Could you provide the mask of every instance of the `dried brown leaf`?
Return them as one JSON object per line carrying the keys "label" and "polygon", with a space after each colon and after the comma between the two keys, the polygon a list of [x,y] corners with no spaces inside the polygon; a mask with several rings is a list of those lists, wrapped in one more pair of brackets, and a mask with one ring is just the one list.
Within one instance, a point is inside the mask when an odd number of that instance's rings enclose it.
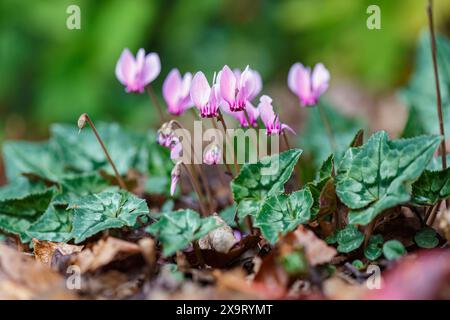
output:
{"label": "dried brown leaf", "polygon": [[49,266],[51,265],[52,258],[55,252],[57,251],[64,256],[74,254],[72,253],[77,253],[81,252],[84,246],[80,246],[63,243],[58,243],[46,241],[40,241],[36,239],[33,239],[34,254],[36,259],[37,260],[46,265]]}

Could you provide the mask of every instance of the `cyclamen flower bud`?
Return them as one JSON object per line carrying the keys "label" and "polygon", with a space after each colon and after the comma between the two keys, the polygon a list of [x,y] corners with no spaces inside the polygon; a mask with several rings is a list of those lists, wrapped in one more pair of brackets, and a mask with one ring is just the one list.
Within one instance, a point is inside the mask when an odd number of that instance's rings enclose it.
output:
{"label": "cyclamen flower bud", "polygon": [[215,143],[209,146],[208,146],[204,154],[203,161],[206,164],[210,165],[214,165],[219,163],[221,159],[222,153],[221,149],[219,145]]}
{"label": "cyclamen flower bud", "polygon": [[180,161],[176,163],[172,170],[171,175],[171,181],[170,192],[171,196],[173,196],[175,192],[176,188],[177,185],[181,175],[181,168],[182,162]]}
{"label": "cyclamen flower bud", "polygon": [[77,124],[80,131],[85,127],[87,119],[86,120],[86,115],[85,113],[81,115],[78,120]]}
{"label": "cyclamen flower bud", "polygon": [[170,147],[172,143],[175,136],[174,132],[172,128],[172,123],[170,122],[165,122],[158,131],[157,134],[157,142],[162,146],[166,147]]}

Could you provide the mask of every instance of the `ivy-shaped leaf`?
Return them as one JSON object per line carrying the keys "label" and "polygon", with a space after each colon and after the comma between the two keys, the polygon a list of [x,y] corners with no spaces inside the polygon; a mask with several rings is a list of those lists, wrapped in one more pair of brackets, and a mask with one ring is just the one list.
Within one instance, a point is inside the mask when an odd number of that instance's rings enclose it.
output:
{"label": "ivy-shaped leaf", "polygon": [[116,192],[105,191],[98,194],[90,195],[80,198],[76,202],[69,205],[69,209],[73,209],[73,219],[72,236],[75,240],[75,244],[83,241],[87,238],[101,231],[112,228],[120,228],[126,226],[131,227],[135,226],[138,217],[150,214],[145,200],[138,198],[132,194],[124,191]]}
{"label": "ivy-shaped leaf", "polygon": [[279,238],[279,234],[283,235],[290,231],[294,230],[299,224],[307,222],[310,218],[311,214],[310,209],[313,202],[312,195],[308,189],[303,189],[289,195],[283,194],[269,197],[265,200],[260,212],[256,217],[255,225],[261,229],[262,234],[270,243],[274,244]]}
{"label": "ivy-shaped leaf", "polygon": [[445,169],[447,170],[441,171],[424,171],[420,177],[412,186],[412,196],[413,200],[416,204],[423,205],[434,205],[439,201],[445,199],[450,196],[450,168]]}
{"label": "ivy-shaped leaf", "polygon": [[201,218],[198,213],[190,209],[176,211],[163,213],[159,220],[146,228],[146,231],[155,236],[162,242],[163,248],[163,255],[167,257],[173,254],[177,251],[187,248],[191,242],[199,239],[220,226],[214,217]]}
{"label": "ivy-shaped leaf", "polygon": [[386,242],[385,242],[383,246],[383,253],[387,260],[395,260],[406,254],[406,250],[403,245],[402,243],[397,240],[390,240]]}
{"label": "ivy-shaped leaf", "polygon": [[346,227],[338,232],[336,237],[338,245],[337,250],[342,253],[346,253],[350,252],[359,248],[364,240],[364,235],[358,230],[356,226],[352,225],[347,225]]}
{"label": "ivy-shaped leaf", "polygon": [[38,240],[42,240],[56,242],[65,242],[72,239],[73,210],[68,210],[64,207],[51,204],[46,211],[33,223],[27,231],[27,235],[31,238],[37,238]]}
{"label": "ivy-shaped leaf", "polygon": [[364,254],[366,258],[373,261],[379,258],[382,254],[382,249],[384,240],[382,235],[374,235],[369,238],[368,244],[364,249]]}
{"label": "ivy-shaped leaf", "polygon": [[[11,184],[3,188],[0,194],[2,194],[2,198],[0,202],[0,229],[8,233],[16,234],[20,236],[22,242],[28,242],[32,239],[27,235],[27,231],[30,227],[46,210],[54,194],[54,188],[48,188],[32,186],[23,180],[16,182],[20,185]],[[14,196],[11,190],[17,189],[19,185],[23,187],[22,191],[17,193],[18,196]],[[24,189],[28,186],[28,190]]]}
{"label": "ivy-shaped leaf", "polygon": [[414,239],[417,245],[422,248],[426,248],[428,249],[436,247],[439,243],[439,239],[435,236],[437,235],[435,230],[431,228],[424,228],[416,233]]}
{"label": "ivy-shaped leaf", "polygon": [[382,211],[410,200],[409,187],[421,174],[432,157],[441,140],[440,136],[422,136],[414,138],[389,141],[386,132],[382,131],[373,135],[366,144],[358,148],[352,148],[348,150],[340,163],[336,178],[336,191],[341,201],[352,210],[349,214],[349,223],[365,225],[371,222]]}
{"label": "ivy-shaped leaf", "polygon": [[241,169],[240,173],[231,183],[231,187],[235,201],[239,204],[239,217],[244,217],[248,215],[254,216],[258,213],[264,199],[267,197],[280,194],[284,192],[284,184],[288,181],[297,162],[302,152],[300,149],[292,149],[279,154],[264,158],[254,164],[245,164]]}

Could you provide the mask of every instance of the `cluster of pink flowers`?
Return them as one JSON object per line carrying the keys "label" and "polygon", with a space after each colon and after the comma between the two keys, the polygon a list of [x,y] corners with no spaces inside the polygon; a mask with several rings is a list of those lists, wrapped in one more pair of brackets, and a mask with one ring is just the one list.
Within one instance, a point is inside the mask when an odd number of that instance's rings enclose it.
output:
{"label": "cluster of pink flowers", "polygon": [[[272,99],[266,95],[261,95],[259,103],[256,108],[251,102],[262,92],[262,80],[260,74],[248,66],[242,71],[238,69],[231,70],[226,64],[219,72],[215,73],[210,85],[204,73],[200,71],[193,76],[188,72],[182,76],[178,69],[172,69],[163,82],[162,93],[169,113],[176,116],[183,114],[186,110],[194,106],[198,109],[201,118],[214,118],[219,116],[221,110],[236,119],[242,127],[257,127],[259,118],[264,125],[267,135],[277,135],[284,134],[286,130],[295,134],[294,130],[287,125],[281,122],[279,115],[273,110]],[[129,50],[125,49],[122,53],[116,65],[116,75],[119,81],[124,85],[127,92],[134,93],[142,93],[147,85],[157,78],[161,69],[159,56],[155,53],[150,53],[146,55],[144,49],[139,49],[135,58]],[[329,72],[322,63],[316,64],[312,70],[296,62],[289,70],[287,81],[289,89],[297,96],[302,107],[316,105],[320,97],[327,89],[329,85],[330,76]],[[179,159],[182,149],[179,139],[172,133],[170,126],[158,131],[158,142],[162,145],[171,149],[171,158],[175,160]],[[203,159],[206,164],[216,164],[220,162],[221,150],[219,146],[214,146],[205,152]],[[174,177],[179,177],[179,164],[173,172]],[[175,178],[171,190],[172,194],[174,191],[174,185],[179,178]]]}

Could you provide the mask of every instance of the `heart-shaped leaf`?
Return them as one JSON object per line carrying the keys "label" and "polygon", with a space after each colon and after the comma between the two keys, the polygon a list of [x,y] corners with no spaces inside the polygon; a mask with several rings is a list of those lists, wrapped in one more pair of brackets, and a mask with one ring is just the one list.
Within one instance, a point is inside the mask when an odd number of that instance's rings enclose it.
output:
{"label": "heart-shaped leaf", "polygon": [[64,207],[50,204],[46,211],[33,223],[27,231],[27,235],[31,238],[35,238],[41,240],[56,242],[65,242],[72,239],[73,210],[68,210]]}
{"label": "heart-shaped leaf", "polygon": [[352,225],[347,225],[346,227],[338,232],[336,237],[338,245],[337,250],[342,253],[347,253],[357,249],[361,245],[364,240],[364,235],[358,230],[356,226]]}
{"label": "heart-shaped leaf", "polygon": [[379,258],[382,254],[382,249],[384,240],[382,235],[374,235],[369,238],[369,240],[368,244],[364,249],[364,254],[366,258],[373,261]]}
{"label": "heart-shaped leaf", "polygon": [[310,210],[313,202],[312,195],[308,189],[303,189],[288,195],[284,194],[280,195],[272,196],[266,199],[258,215],[256,216],[255,225],[261,229],[262,234],[269,242],[273,244],[277,242],[280,234],[283,235],[290,231],[294,230],[299,224],[307,222],[310,218],[311,214]]}
{"label": "heart-shaped leaf", "polygon": [[441,171],[424,171],[420,177],[412,186],[412,194],[413,200],[416,204],[423,205],[434,205],[439,201],[445,199],[450,196],[450,168],[445,169],[447,170]]}
{"label": "heart-shaped leaf", "polygon": [[424,170],[441,140],[440,136],[422,136],[414,138],[389,141],[386,132],[382,131],[373,135],[363,147],[349,149],[344,156],[339,166],[336,178],[336,191],[341,201],[353,210],[349,213],[349,223],[366,225],[384,210],[410,200],[409,187],[420,175]]}
{"label": "heart-shaped leaf", "polygon": [[150,214],[145,200],[136,197],[132,194],[124,191],[116,192],[105,191],[98,194],[90,195],[81,198],[69,205],[69,209],[73,209],[73,221],[72,236],[75,240],[75,244],[83,241],[87,238],[101,231],[112,228],[120,228],[125,226],[132,227],[136,224],[138,217]]}
{"label": "heart-shaped leaf", "polygon": [[163,243],[163,256],[169,256],[179,250],[182,250],[188,247],[191,242],[199,239],[220,226],[214,217],[201,218],[198,213],[190,209],[168,212],[163,213],[159,220],[146,228],[146,231],[155,236]]}
{"label": "heart-shaped leaf", "polygon": [[383,253],[385,257],[389,260],[395,260],[406,254],[406,250],[403,245],[402,243],[397,240],[390,240],[386,242],[385,242],[383,246]]}
{"label": "heart-shaped leaf", "polygon": [[[292,149],[282,153],[268,157],[262,159],[256,163],[252,164],[245,164],[241,169],[240,173],[231,183],[231,187],[235,201],[239,204],[239,217],[244,217],[248,215],[254,216],[258,213],[264,199],[267,197],[280,194],[284,192],[284,184],[288,181],[297,162],[302,152],[300,149]],[[240,205],[243,200],[244,204]]]}
{"label": "heart-shaped leaf", "polygon": [[439,243],[439,239],[435,236],[437,235],[435,230],[431,228],[424,228],[416,233],[414,239],[418,246],[422,248],[428,248],[428,249],[436,247]]}

